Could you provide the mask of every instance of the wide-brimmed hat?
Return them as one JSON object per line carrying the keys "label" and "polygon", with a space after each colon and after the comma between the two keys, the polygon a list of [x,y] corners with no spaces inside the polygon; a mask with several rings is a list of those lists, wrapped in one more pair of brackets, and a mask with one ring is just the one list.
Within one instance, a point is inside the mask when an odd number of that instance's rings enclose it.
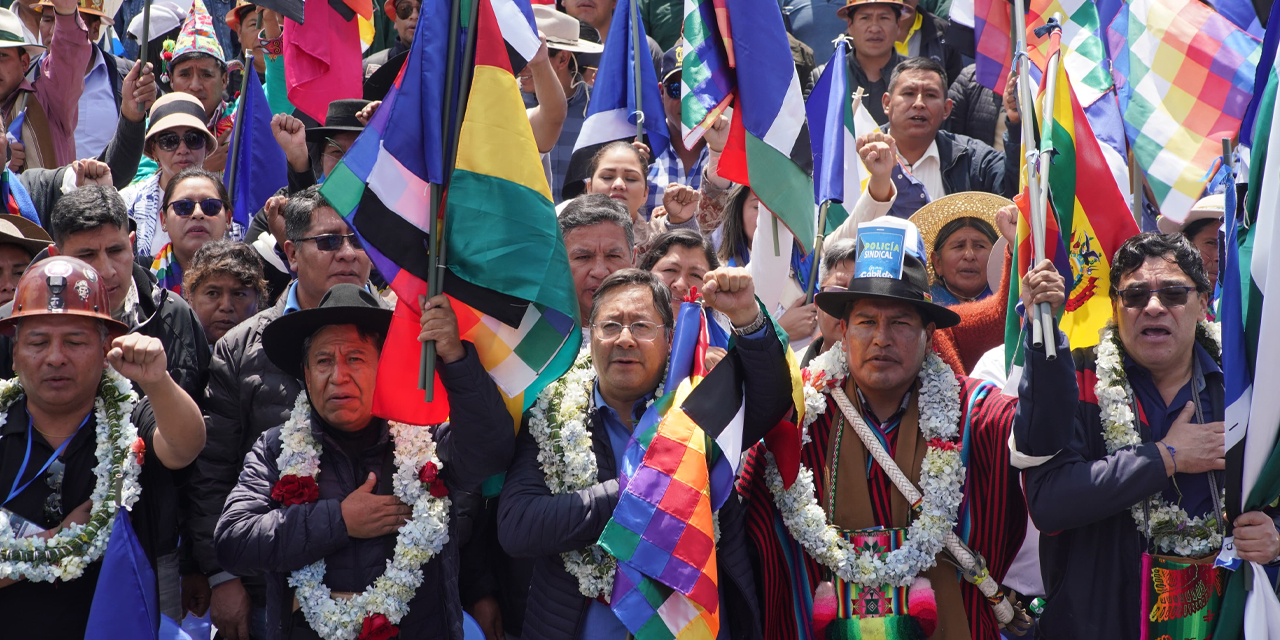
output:
{"label": "wide-brimmed hat", "polygon": [[302,365],[304,341],[323,328],[332,325],[355,325],[367,331],[385,335],[392,319],[392,311],[381,307],[375,294],[354,284],[344,283],[336,285],[327,292],[316,308],[296,311],[272,321],[262,333],[262,342],[269,360],[283,371],[299,379],[303,377]]}
{"label": "wide-brimmed hat", "polygon": [[144,143],[160,132],[184,126],[199,130],[206,136],[206,148],[211,152],[218,147],[217,138],[205,126],[205,109],[202,103],[192,95],[173,91],[158,98],[151,108],[149,114],[149,125],[144,139]]}
{"label": "wide-brimmed hat", "polygon": [[225,15],[225,21],[230,28],[235,31],[239,31],[240,25],[244,15],[252,11],[256,10],[256,5],[245,0],[237,0],[234,7]]}
{"label": "wide-brimmed hat", "polygon": [[933,303],[928,276],[924,263],[924,248],[918,231],[911,222],[895,218],[887,217],[859,225],[854,273],[845,291],[820,292],[815,297],[815,302],[822,311],[836,318],[844,319],[851,304],[861,299],[881,299],[908,302],[920,311],[926,323],[934,323],[939,330],[960,324],[960,316],[950,309]]}
{"label": "wide-brimmed hat", "polygon": [[1212,194],[1198,200],[1182,223],[1162,215],[1157,219],[1157,227],[1161,233],[1179,233],[1189,225],[1196,221],[1209,218],[1222,220],[1225,216],[1225,194]]}
{"label": "wide-brimmed hat", "polygon": [[84,316],[102,321],[107,327],[109,340],[129,332],[128,326],[111,318],[109,297],[96,270],[84,261],[68,256],[55,256],[46,258],[28,267],[18,282],[10,316],[0,321],[0,333],[12,335],[17,323],[26,317],[57,315]]}
{"label": "wide-brimmed hat", "polygon": [[582,39],[580,34],[581,28],[578,20],[547,5],[533,5],[533,11],[539,33],[545,37],[548,48],[576,53],[599,53],[603,51],[603,45]]}
{"label": "wide-brimmed hat", "polygon": [[24,36],[23,25],[20,18],[9,9],[0,8],[0,48],[13,48],[22,47],[32,59],[38,56],[44,51],[45,47],[27,42]]}
{"label": "wide-brimmed hat", "polygon": [[[153,2],[150,12],[150,26],[148,36],[152,42],[163,37],[174,29],[181,25],[188,11],[177,4],[165,1]],[[139,13],[129,22],[127,33],[135,40],[140,40],[143,33],[143,14]]]}
{"label": "wide-brimmed hat", "polygon": [[51,237],[38,225],[18,215],[2,214],[0,218],[0,244],[10,244],[19,246],[31,253],[33,257],[53,244]]}
{"label": "wide-brimmed hat", "polygon": [[[104,25],[114,25],[113,18],[105,12],[105,0],[78,0],[78,11],[83,14],[98,16]],[[49,0],[41,0],[36,6],[43,7],[54,8],[53,3]]]}
{"label": "wide-brimmed hat", "polygon": [[[917,227],[926,248],[926,252],[933,252],[939,232],[948,224],[957,219],[969,217],[981,220],[990,226],[992,230],[998,231],[995,220],[995,214],[1002,207],[1014,204],[1011,200],[1000,196],[982,192],[971,191],[949,195],[924,205],[908,219]],[[935,276],[931,260],[926,259],[926,265],[931,281]]]}
{"label": "wide-brimmed hat", "polygon": [[359,133],[364,130],[364,126],[356,116],[371,101],[360,99],[344,99],[331,101],[328,106],[323,126],[305,129],[308,142],[321,142],[324,138],[343,133]]}
{"label": "wide-brimmed hat", "polygon": [[837,10],[836,14],[838,18],[847,19],[850,12],[860,6],[881,4],[891,6],[900,16],[906,4],[901,0],[847,0],[845,5]]}

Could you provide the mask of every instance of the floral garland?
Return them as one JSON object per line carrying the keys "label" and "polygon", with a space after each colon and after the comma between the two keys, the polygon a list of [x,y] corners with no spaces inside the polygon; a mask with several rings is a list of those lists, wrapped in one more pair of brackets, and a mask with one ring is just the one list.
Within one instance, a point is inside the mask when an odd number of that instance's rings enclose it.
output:
{"label": "floral garland", "polygon": [[[1103,331],[1096,352],[1096,376],[1095,391],[1103,425],[1103,438],[1108,454],[1140,444],[1141,440],[1131,402],[1132,391],[1123,368],[1123,346],[1112,322]],[[1163,551],[1185,557],[1202,557],[1220,548],[1222,543],[1219,514],[1191,517],[1180,506],[1167,502],[1160,493],[1131,506],[1131,513],[1140,532]],[[1196,338],[1216,360],[1220,358],[1220,325],[1202,321],[1197,327]],[[1218,504],[1225,504],[1225,489],[1222,489]]]}
{"label": "floral garland", "polygon": [[[107,366],[100,382],[94,405],[97,465],[93,469],[96,480],[91,497],[92,506],[89,521],[84,525],[70,524],[48,539],[36,536],[15,539],[6,514],[0,510],[0,578],[50,582],[57,580],[69,581],[80,577],[87,566],[102,556],[112,533],[115,515],[120,507],[129,510],[140,497],[141,489],[139,482],[141,459],[138,446],[139,439],[131,415],[138,398],[130,382],[112,368]],[[4,425],[9,408],[24,392],[17,377],[0,383],[0,426]]]}
{"label": "floral garland", "polygon": [[[392,477],[394,495],[412,508],[412,516],[399,530],[392,559],[388,560],[385,572],[364,592],[348,600],[334,599],[324,581],[326,566],[323,559],[292,573],[288,580],[289,585],[296,588],[296,597],[311,629],[327,640],[386,637],[398,631],[395,626],[408,612],[410,602],[423,581],[422,566],[432,559],[448,541],[450,499],[439,473],[443,464],[436,456],[436,445],[428,428],[391,422],[389,426],[394,442],[395,471]],[[319,471],[321,446],[311,433],[308,395],[304,390],[298,397],[289,419],[281,429],[282,448],[277,460],[282,477],[273,489],[272,497],[286,506],[315,501],[319,497],[315,478]]]}
{"label": "floral garland", "polygon": [[[814,472],[802,465],[790,489],[785,488],[773,454],[766,453],[766,481],[785,525],[809,555],[843,579],[866,588],[878,589],[884,585],[909,586],[917,575],[933,567],[938,553],[943,550],[947,533],[954,529],[961,500],[966,470],[960,457],[959,424],[961,416],[959,383],[949,367],[935,353],[929,353],[920,374],[920,388],[917,395],[921,431],[928,443],[922,466],[920,482],[922,497],[917,517],[908,528],[905,541],[899,549],[884,554],[858,550],[840,535],[837,528],[827,523],[826,513],[816,500]],[[807,429],[828,407],[826,395],[842,384],[848,373],[843,348],[838,343],[810,363],[804,374],[805,410],[804,438],[808,440]]]}

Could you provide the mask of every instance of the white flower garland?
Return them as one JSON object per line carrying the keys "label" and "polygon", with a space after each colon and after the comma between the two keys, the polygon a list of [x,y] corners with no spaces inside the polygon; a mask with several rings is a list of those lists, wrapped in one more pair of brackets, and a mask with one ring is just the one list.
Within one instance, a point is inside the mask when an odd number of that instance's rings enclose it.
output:
{"label": "white flower garland", "polygon": [[[391,624],[397,624],[409,611],[408,605],[423,582],[422,566],[432,559],[449,540],[449,497],[434,497],[419,478],[419,470],[430,462],[443,470],[443,464],[436,456],[436,445],[428,428],[391,422],[389,426],[394,442],[395,471],[392,478],[394,495],[412,508],[412,516],[399,530],[392,559],[388,560],[385,571],[368,590],[349,600],[334,599],[324,581],[326,567],[323,559],[292,573],[287,583],[296,588],[296,596],[306,619],[313,631],[326,640],[355,639],[360,634],[363,621],[368,615],[383,614]],[[304,390],[298,397],[289,419],[281,429],[282,448],[277,461],[282,476],[315,477],[318,473],[321,447],[311,433],[309,400]]]}
{"label": "white flower garland", "polygon": [[[959,450],[960,385],[950,368],[935,353],[929,353],[920,374],[920,388],[917,395],[921,432],[930,443],[922,463],[920,483],[922,498],[919,515],[908,528],[905,541],[899,549],[881,554],[857,550],[841,536],[837,528],[827,523],[826,513],[815,497],[814,472],[802,465],[791,489],[785,489],[773,455],[766,452],[766,481],[786,527],[809,555],[843,579],[866,588],[878,589],[885,585],[909,586],[916,576],[934,566],[937,554],[943,550],[947,533],[954,529],[963,495],[965,472]],[[808,427],[828,408],[826,394],[843,384],[848,372],[842,346],[838,343],[810,363],[805,372],[805,440]]]}
{"label": "white flower garland", "polygon": [[[10,528],[8,516],[0,511],[0,578],[50,582],[57,580],[69,581],[80,577],[87,566],[101,557],[109,541],[118,508],[131,509],[141,495],[139,480],[141,468],[133,448],[139,436],[130,416],[138,398],[128,380],[108,366],[100,382],[94,405],[97,465],[93,469],[96,480],[91,496],[92,506],[89,520],[85,525],[73,524],[59,531],[49,539],[34,536],[18,539]],[[0,383],[0,427],[6,422],[8,409],[24,392],[16,377]]]}
{"label": "white flower garland", "polygon": [[[1220,514],[1191,517],[1179,506],[1168,502],[1159,493],[1131,506],[1131,513],[1140,532],[1149,539],[1162,551],[1184,557],[1202,557],[1221,548],[1222,536],[1218,529]],[[1132,391],[1123,368],[1123,349],[1113,324],[1109,324],[1103,330],[1096,352],[1096,376],[1095,391],[1101,414],[1104,441],[1108,454],[1142,443],[1131,402]],[[1205,332],[1204,338],[1210,340],[1220,354],[1220,326],[1215,323],[1201,322],[1198,328]],[[1225,503],[1225,487],[1219,497],[1219,504]]]}

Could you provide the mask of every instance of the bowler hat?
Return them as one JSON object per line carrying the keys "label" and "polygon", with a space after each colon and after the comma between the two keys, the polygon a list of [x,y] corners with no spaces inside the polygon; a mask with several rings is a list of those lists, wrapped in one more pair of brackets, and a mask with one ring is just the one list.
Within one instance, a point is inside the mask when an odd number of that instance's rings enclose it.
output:
{"label": "bowler hat", "polygon": [[328,106],[323,126],[306,129],[306,137],[309,142],[319,142],[340,133],[361,133],[364,129],[364,124],[355,116],[371,101],[360,99],[333,100]]}

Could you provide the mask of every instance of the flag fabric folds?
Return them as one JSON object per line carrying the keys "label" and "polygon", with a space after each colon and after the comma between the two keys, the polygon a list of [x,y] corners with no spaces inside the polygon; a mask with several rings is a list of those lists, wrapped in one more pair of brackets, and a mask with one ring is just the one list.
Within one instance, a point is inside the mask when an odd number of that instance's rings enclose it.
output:
{"label": "flag fabric folds", "polygon": [[[590,177],[588,171],[590,160],[600,148],[611,142],[622,140],[631,141],[636,137],[637,114],[643,112],[645,139],[655,158],[665,152],[671,144],[657,76],[649,50],[635,51],[629,2],[618,2],[613,17],[600,62],[586,117],[576,141],[562,190],[564,200],[582,193],[584,180]],[[640,43],[647,43],[642,19],[635,21]],[[636,95],[637,57],[640,76],[640,96]]]}
{"label": "flag fabric folds", "polygon": [[804,100],[779,6],[773,0],[739,0],[726,5],[732,35],[732,56],[737,69],[749,71],[737,74],[738,94],[730,134],[718,168],[720,176],[737,183],[748,185],[766,208],[785,224],[806,252],[811,252],[815,234],[812,181],[809,175],[812,165],[809,135],[806,126]]}
{"label": "flag fabric folds", "polygon": [[716,20],[716,11],[724,12],[724,0],[684,0],[682,79],[682,136],[686,148],[690,148],[700,140],[710,126],[731,104],[736,79],[731,71],[726,45],[727,39],[720,29],[728,23]]}
{"label": "flag fabric folds", "polygon": [[848,199],[856,201],[870,177],[856,150],[857,135],[875,130],[877,126],[860,99],[855,99],[851,94],[848,66],[844,61],[849,50],[848,40],[842,39],[836,43],[836,48],[821,77],[815,85],[806,104],[806,115],[810,123],[809,132],[814,161],[813,174],[816,204],[820,206],[825,202],[830,202],[824,233],[829,234],[848,218],[847,208],[842,205]]}
{"label": "flag fabric folds", "polygon": [[[538,41],[516,0],[480,0],[475,69],[460,136],[457,163],[450,179],[444,217],[447,266],[443,287],[457,316],[462,339],[473,343],[485,367],[497,384],[516,422],[540,389],[568,369],[580,343],[577,308],[565,252],[531,129],[521,103],[511,58],[533,57]],[[448,33],[449,0],[429,0],[422,8],[418,30],[406,64],[375,116],[320,190],[360,236],[371,259],[399,298],[381,359],[374,411],[377,415],[412,424],[436,424],[448,418],[447,396],[439,380],[435,380],[435,402],[423,403],[416,385],[419,357],[419,297],[426,294],[430,268],[428,241],[439,210],[433,210],[429,186],[445,183],[443,112]]]}
{"label": "flag fabric folds", "polygon": [[975,16],[974,33],[976,53],[975,60],[975,77],[980,84],[995,91],[999,95],[1003,95],[1012,67],[1012,46],[1010,34],[1012,30],[1010,3],[1003,0],[973,0]]}
{"label": "flag fabric folds", "polygon": [[1134,0],[1121,10],[1109,29],[1113,68],[1118,75],[1120,108],[1124,116],[1129,142],[1163,215],[1181,223],[1203,191],[1206,179],[1205,171],[1221,153],[1221,139],[1235,137],[1254,89],[1255,68],[1260,56],[1260,41],[1197,0]]}
{"label": "flag fabric folds", "polygon": [[360,98],[362,94],[363,68],[360,41],[359,24],[353,19],[344,19],[329,3],[312,2],[303,6],[306,21],[302,24],[286,18],[283,33],[285,53],[284,57],[288,99],[298,110],[323,123],[329,102],[339,99]]}
{"label": "flag fabric folds", "polygon": [[[1243,222],[1228,218],[1227,259],[1222,270],[1223,290],[1221,313],[1225,383],[1229,507],[1236,513],[1260,510],[1280,496],[1280,449],[1276,446],[1280,428],[1280,401],[1272,391],[1280,385],[1280,364],[1273,355],[1280,351],[1280,333],[1275,328],[1280,319],[1280,260],[1273,254],[1280,245],[1280,185],[1276,165],[1269,152],[1280,147],[1280,114],[1276,109],[1280,70],[1273,61],[1258,106],[1249,177],[1250,192],[1243,211]],[[1231,573],[1214,637],[1228,640],[1276,637],[1280,632],[1280,605],[1262,567],[1255,565]]]}
{"label": "flag fabric folds", "polygon": [[1113,86],[1112,78],[1105,63],[1106,53],[1101,36],[1097,4],[1092,0],[1032,0],[1028,8],[1026,40],[1028,44],[1028,54],[1031,60],[1042,73],[1045,69],[1050,50],[1049,38],[1036,37],[1034,30],[1041,27],[1057,12],[1063,15],[1061,38],[1062,57],[1061,61],[1073,83],[1080,103],[1086,107],[1093,104]]}
{"label": "flag fabric folds", "polygon": [[144,552],[133,528],[127,511],[120,509],[116,514],[112,532],[102,559],[102,564],[90,610],[85,640],[104,640],[122,638],[155,640],[158,636],[160,617],[155,574]]}
{"label": "flag fabric folds", "polygon": [[[233,221],[248,229],[251,219],[280,188],[288,185],[287,161],[284,151],[276,142],[271,127],[272,113],[257,73],[251,73],[244,94],[240,99],[243,118],[239,144],[232,138],[228,158],[234,158],[235,180],[235,190],[232,194]],[[230,189],[232,172],[228,171],[224,176],[224,181]]]}

